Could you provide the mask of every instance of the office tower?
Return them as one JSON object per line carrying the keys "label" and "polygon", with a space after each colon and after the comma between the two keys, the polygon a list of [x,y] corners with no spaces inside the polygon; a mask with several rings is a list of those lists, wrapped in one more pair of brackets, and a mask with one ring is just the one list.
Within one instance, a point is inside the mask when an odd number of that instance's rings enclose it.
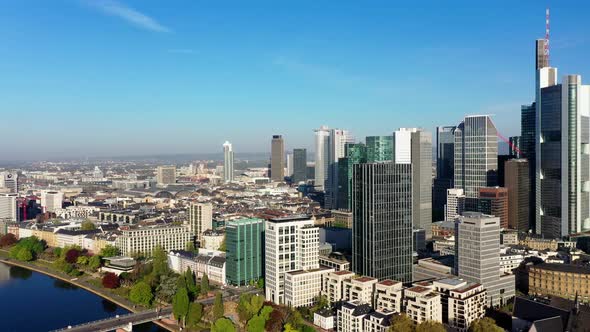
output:
{"label": "office tower", "polygon": [[479,191],[478,211],[487,215],[492,215],[500,218],[500,227],[504,229],[508,229],[508,192],[507,188],[499,187],[482,187]]}
{"label": "office tower", "polygon": [[281,135],[273,135],[271,143],[271,168],[270,166],[271,173],[271,181],[282,182],[284,179],[285,158],[284,147],[284,143],[283,139]]}
{"label": "office tower", "polygon": [[41,194],[41,205],[45,213],[46,212],[54,212],[58,209],[61,209],[62,207],[64,195],[62,192],[54,191],[43,191]]}
{"label": "office tower", "polygon": [[[549,85],[540,89],[539,99],[537,103],[537,124],[539,141],[537,145],[537,174],[539,202],[540,230],[537,224],[537,231],[547,237],[557,238],[584,231],[590,230],[590,199],[589,186],[590,176],[589,172],[590,164],[589,158],[590,150],[590,85],[582,85],[581,76],[577,75],[566,75],[561,84]],[[548,67],[539,70],[542,83],[546,79],[550,83],[553,74]]]}
{"label": "office tower", "polygon": [[353,220],[352,251],[352,268],[355,273],[380,279],[391,279],[406,282],[412,281],[412,239],[413,235],[412,216],[412,165],[408,163],[400,164],[386,162],[384,163],[362,163],[353,165],[353,181],[352,202]]}
{"label": "office tower", "polygon": [[454,178],[454,187],[459,188],[464,190],[466,198],[466,205],[465,207],[467,211],[476,211],[479,192],[479,188],[484,187],[495,186],[497,183],[498,144],[497,139],[497,130],[490,117],[485,115],[477,115],[473,116],[466,116],[464,120],[458,126],[455,131]]}
{"label": "office tower", "polygon": [[247,218],[228,221],[226,225],[226,278],[228,283],[232,285],[239,286],[247,285],[252,281],[256,281],[264,276],[263,256],[264,236],[264,220],[253,218]]}
{"label": "office tower", "polygon": [[529,231],[530,227],[529,219],[530,215],[530,192],[530,188],[529,165],[527,159],[511,159],[506,164],[505,182],[508,193],[508,218],[509,228],[515,229],[519,232],[526,233]]}
{"label": "office tower", "polygon": [[413,202],[412,215],[414,228],[425,229],[427,239],[431,239],[432,209],[432,137],[430,133],[417,128],[401,128],[394,133],[394,157],[395,163],[412,164],[412,194]]}
{"label": "office tower", "polygon": [[345,156],[345,147],[347,143],[353,143],[354,139],[348,130],[331,129],[329,139],[329,156],[328,171],[325,183],[325,209],[335,209],[339,208],[338,203],[339,181],[338,168],[338,161]]}
{"label": "office tower", "polygon": [[389,161],[393,160],[393,136],[367,136],[366,139],[367,161],[371,163],[376,162]]}
{"label": "office tower", "polygon": [[347,143],[345,147],[345,158],[340,158],[338,164],[339,170],[338,174],[339,176],[338,183],[339,187],[338,198],[338,208],[341,209],[351,210],[352,206],[352,190],[353,168],[354,164],[367,162],[367,149],[365,145],[361,143]]}
{"label": "office tower", "polygon": [[232,145],[230,142],[226,141],[223,145],[224,156],[224,160],[223,177],[225,183],[233,182],[234,178],[234,154]]}
{"label": "office tower", "polygon": [[462,279],[471,282],[482,284],[488,293],[488,305],[496,306],[506,304],[508,300],[515,296],[515,286],[514,275],[500,275],[500,218],[483,214],[478,212],[464,212],[463,216],[457,218],[455,230],[455,266],[457,275]]}
{"label": "office tower", "polygon": [[190,230],[194,235],[196,239],[199,243],[202,243],[202,236],[205,231],[213,228],[212,223],[213,210],[211,203],[200,203],[192,202],[188,208],[188,212],[189,216],[188,221]]}
{"label": "office tower", "polygon": [[315,182],[315,177],[316,163],[314,162],[307,162],[306,176],[308,180],[312,178]]}
{"label": "office tower", "polygon": [[496,185],[502,187],[506,186],[505,185],[504,181],[505,175],[505,165],[508,160],[514,159],[515,158],[510,155],[498,155],[498,160],[497,177],[497,181]]}
{"label": "office tower", "polygon": [[294,168],[293,161],[293,155],[292,153],[288,153],[286,156],[286,176],[291,177],[293,174],[293,166]]}
{"label": "office tower", "polygon": [[176,166],[158,166],[157,169],[157,184],[160,185],[165,185],[172,184],[176,183]]}
{"label": "office tower", "polygon": [[453,221],[456,217],[460,215],[464,212],[465,204],[465,197],[463,189],[452,188],[447,190],[447,196],[445,208],[445,220],[449,221]]}
{"label": "office tower", "polygon": [[0,174],[2,177],[3,186],[1,187],[8,189],[10,193],[18,193],[19,189],[18,173],[8,172],[4,172]]}
{"label": "office tower", "polygon": [[319,191],[325,191],[325,184],[328,172],[329,161],[330,143],[330,129],[326,126],[321,126],[320,128],[315,130],[315,160],[314,183],[315,188]]}
{"label": "office tower", "polygon": [[455,126],[440,126],[436,128],[436,177],[433,182],[433,203],[432,208],[433,220],[439,221],[444,218],[447,190],[453,188],[454,150],[454,136]]}
{"label": "office tower", "polygon": [[292,183],[297,184],[301,182],[305,182],[307,179],[307,149],[293,149],[293,168]]}
{"label": "office tower", "polygon": [[521,151],[521,136],[513,136],[509,137],[509,155],[511,159],[514,158],[522,158]]}
{"label": "office tower", "polygon": [[548,55],[545,51],[547,44],[548,41],[545,39],[537,39],[536,42],[536,59],[535,66],[537,70],[539,70],[546,67],[549,67],[549,60]]}
{"label": "office tower", "polygon": [[314,221],[307,216],[295,216],[293,217],[277,218],[266,221],[265,226],[265,288],[266,300],[279,304],[285,304],[285,275],[287,272],[300,270],[311,270],[319,268],[319,228],[314,226]]}
{"label": "office tower", "polygon": [[536,127],[536,104],[532,103],[531,105],[521,105],[521,139],[520,146],[522,158],[526,158],[528,162],[529,186],[529,224],[528,229],[535,231],[536,229],[536,217],[537,213],[536,204],[536,149],[535,143]]}
{"label": "office tower", "polygon": [[18,221],[18,215],[19,217],[18,208],[18,204],[17,200],[18,196],[16,193],[0,193],[0,221]]}

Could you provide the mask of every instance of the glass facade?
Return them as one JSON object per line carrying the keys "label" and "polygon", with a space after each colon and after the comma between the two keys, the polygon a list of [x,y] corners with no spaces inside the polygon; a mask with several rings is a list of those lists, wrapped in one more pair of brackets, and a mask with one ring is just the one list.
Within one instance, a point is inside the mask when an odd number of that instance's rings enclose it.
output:
{"label": "glass facade", "polygon": [[255,281],[264,276],[263,260],[264,230],[264,220],[253,218],[251,219],[239,219],[226,222],[226,277],[228,284],[235,285],[248,285],[251,280]]}
{"label": "glass facade", "polygon": [[340,158],[338,164],[339,169],[338,174],[339,177],[338,182],[339,187],[338,194],[338,207],[342,209],[351,210],[352,204],[351,198],[352,194],[351,193],[352,184],[353,166],[355,164],[367,162],[367,147],[361,143],[347,143],[345,146],[345,158]]}
{"label": "glass facade", "polygon": [[366,137],[366,146],[367,162],[376,162],[389,161],[393,160],[393,135],[388,136],[370,136]]}
{"label": "glass facade", "polygon": [[536,121],[536,103],[532,103],[531,105],[525,105],[521,106],[521,137],[520,142],[521,158],[527,158],[529,170],[528,172],[529,176],[529,206],[530,206],[528,219],[530,224],[529,229],[536,230],[536,219],[537,209],[535,208],[536,204],[536,168],[536,150],[535,143]]}
{"label": "glass facade", "polygon": [[293,149],[293,169],[292,182],[296,184],[300,182],[305,182],[307,179],[307,153],[306,149]]}

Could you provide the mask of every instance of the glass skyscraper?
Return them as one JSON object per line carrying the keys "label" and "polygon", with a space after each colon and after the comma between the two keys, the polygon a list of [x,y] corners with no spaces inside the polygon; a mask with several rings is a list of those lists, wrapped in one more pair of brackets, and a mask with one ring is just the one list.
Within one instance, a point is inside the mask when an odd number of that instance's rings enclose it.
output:
{"label": "glass skyscraper", "polygon": [[228,221],[226,225],[226,278],[228,283],[232,285],[248,285],[251,280],[257,280],[264,276],[263,254],[264,238],[264,220],[253,218],[251,219],[241,219]]}
{"label": "glass skyscraper", "polygon": [[338,164],[339,170],[338,175],[339,177],[338,182],[339,186],[338,197],[338,207],[341,209],[351,210],[352,206],[352,192],[351,194],[352,187],[353,165],[355,164],[367,162],[367,147],[361,143],[347,143],[345,146],[345,158],[340,158]]}
{"label": "glass skyscraper", "polygon": [[303,182],[307,180],[307,153],[306,149],[293,149],[293,169],[292,182],[297,185],[299,182]]}
{"label": "glass skyscraper", "polygon": [[367,162],[376,162],[389,161],[393,160],[393,136],[392,135],[388,136],[370,136],[366,137]]}

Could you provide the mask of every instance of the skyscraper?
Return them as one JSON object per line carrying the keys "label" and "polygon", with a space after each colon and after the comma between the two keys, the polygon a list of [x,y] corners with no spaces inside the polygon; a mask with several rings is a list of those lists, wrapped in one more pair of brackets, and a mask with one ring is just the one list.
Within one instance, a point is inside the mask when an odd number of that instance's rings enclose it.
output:
{"label": "skyscraper", "polygon": [[285,157],[284,147],[284,143],[283,139],[281,135],[273,135],[271,143],[271,181],[282,182],[284,179]]}
{"label": "skyscraper", "polygon": [[18,221],[19,212],[17,203],[18,195],[15,193],[0,193],[0,221]]}
{"label": "skyscraper", "polygon": [[232,145],[230,142],[226,141],[223,145],[224,157],[224,168],[223,175],[224,181],[225,183],[232,182],[234,178],[234,155]]}
{"label": "skyscraper", "polygon": [[531,229],[529,219],[531,207],[530,206],[530,195],[531,197],[530,188],[529,166],[527,159],[513,159],[506,162],[505,183],[508,193],[508,216],[509,228],[515,229],[519,232],[526,233]]}
{"label": "skyscraper", "polygon": [[463,189],[466,197],[466,211],[477,211],[477,201],[480,187],[485,187],[496,186],[497,182],[498,156],[498,151],[497,130],[490,117],[485,115],[477,115],[473,116],[466,116],[464,120],[458,125],[455,131],[454,183],[454,187]]}
{"label": "skyscraper", "polygon": [[345,147],[345,158],[340,158],[338,164],[339,170],[338,174],[339,178],[338,183],[339,187],[338,198],[338,208],[341,209],[352,210],[352,190],[353,168],[354,164],[367,162],[367,150],[365,145],[361,143],[347,143]]}
{"label": "skyscraper", "polygon": [[367,162],[373,163],[371,162],[392,161],[393,159],[393,136],[392,135],[388,136],[370,136],[366,137]]}
{"label": "skyscraper", "polygon": [[286,176],[291,177],[293,174],[293,154],[291,153],[287,153],[286,156]]}
{"label": "skyscraper", "polygon": [[[536,228],[542,234],[548,237],[562,237],[574,233],[590,230],[590,148],[590,85],[582,85],[581,76],[577,75],[568,75],[563,78],[562,83],[540,88],[537,112],[539,139],[537,153],[537,179],[539,184],[538,191],[540,197],[539,204],[540,227]],[[542,68],[540,74],[542,82],[544,75],[543,70],[548,70],[548,74],[552,75],[551,68]]]}
{"label": "skyscraper", "polygon": [[445,220],[450,221],[454,221],[456,217],[460,215],[464,212],[465,206],[465,197],[463,189],[453,188],[447,190],[447,197],[445,207]]}
{"label": "skyscraper", "polygon": [[299,182],[305,182],[307,179],[307,149],[293,149],[293,169],[292,182],[297,185]]}
{"label": "skyscraper", "polygon": [[401,128],[394,133],[394,157],[395,163],[408,164],[412,164],[412,194],[413,202],[412,215],[414,228],[424,229],[427,239],[431,238],[432,210],[432,137],[430,133],[417,128]]}
{"label": "skyscraper", "polygon": [[521,149],[520,151],[521,143],[521,136],[513,136],[509,137],[509,155],[511,159],[514,158],[521,158]]}
{"label": "skyscraper", "polygon": [[62,207],[64,195],[61,191],[43,191],[41,194],[41,205],[44,212],[54,212],[58,209],[61,209]]}
{"label": "skyscraper", "polygon": [[321,126],[320,128],[315,130],[315,161],[314,184],[315,188],[319,191],[324,191],[326,179],[328,172],[329,161],[330,143],[329,136],[330,138],[330,129],[326,126]]}
{"label": "skyscraper", "polygon": [[263,255],[264,235],[264,220],[255,218],[249,219],[246,218],[228,221],[226,225],[226,277],[229,284],[240,286],[248,285],[251,280],[255,281],[263,277],[264,265]]}
{"label": "skyscraper", "polygon": [[9,190],[10,193],[18,193],[19,189],[19,177],[18,173],[14,172],[2,172],[4,173],[0,173],[0,175],[2,178],[2,188],[10,189]]}
{"label": "skyscraper", "polygon": [[196,239],[200,243],[202,243],[203,236],[203,232],[209,229],[213,229],[212,222],[213,211],[211,203],[203,203],[191,202],[191,203],[188,209],[188,217],[189,228],[191,232],[195,235]]}
{"label": "skyscraper", "polygon": [[500,218],[500,228],[507,229],[509,225],[508,220],[508,189],[501,187],[483,187],[479,189],[478,211],[484,214],[496,216],[496,217]]}
{"label": "skyscraper", "polygon": [[165,185],[172,184],[176,183],[176,166],[158,166],[157,168],[157,172],[156,176],[158,185]]}
{"label": "skyscraper", "polygon": [[457,275],[464,280],[481,284],[488,290],[488,305],[502,305],[515,295],[515,283],[514,275],[500,275],[500,218],[476,212],[466,212],[461,216],[457,218],[455,229],[455,266]]}
{"label": "skyscraper", "polygon": [[328,171],[325,183],[325,208],[330,209],[338,209],[338,194],[339,190],[338,163],[339,159],[345,157],[345,147],[347,143],[353,143],[354,139],[350,132],[346,130],[336,129],[331,129],[329,139],[329,156]]}
{"label": "skyscraper", "polygon": [[390,162],[368,163],[355,164],[353,168],[353,186],[352,203],[353,207],[352,268],[355,273],[381,279],[391,279],[406,282],[412,281],[413,248],[412,243],[413,234],[412,217],[412,167],[410,163],[398,164]]}
{"label": "skyscraper", "polygon": [[535,231],[536,229],[536,213],[537,215],[536,202],[536,151],[535,141],[536,133],[536,104],[532,103],[531,105],[521,105],[521,139],[520,146],[522,158],[527,158],[529,170],[528,171],[529,177],[528,181],[529,185],[529,218],[528,216],[529,224],[528,229]]}
{"label": "skyscraper", "polygon": [[433,184],[433,202],[432,211],[434,220],[441,220],[444,216],[447,193],[448,189],[453,188],[454,164],[454,136],[455,126],[438,126],[436,130],[436,177]]}

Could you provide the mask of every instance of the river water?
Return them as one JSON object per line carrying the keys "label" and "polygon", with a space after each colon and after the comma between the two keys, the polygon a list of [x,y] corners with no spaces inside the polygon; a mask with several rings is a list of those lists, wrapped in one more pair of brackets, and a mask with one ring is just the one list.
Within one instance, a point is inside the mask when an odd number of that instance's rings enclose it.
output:
{"label": "river water", "polygon": [[[109,317],[113,317],[118,314],[129,313],[126,309],[120,307],[113,303],[83,289],[60,280],[29,270],[0,263],[0,331],[9,332],[26,332],[47,331]],[[149,323],[133,326],[133,331],[144,332],[160,332],[165,331],[154,324]]]}

